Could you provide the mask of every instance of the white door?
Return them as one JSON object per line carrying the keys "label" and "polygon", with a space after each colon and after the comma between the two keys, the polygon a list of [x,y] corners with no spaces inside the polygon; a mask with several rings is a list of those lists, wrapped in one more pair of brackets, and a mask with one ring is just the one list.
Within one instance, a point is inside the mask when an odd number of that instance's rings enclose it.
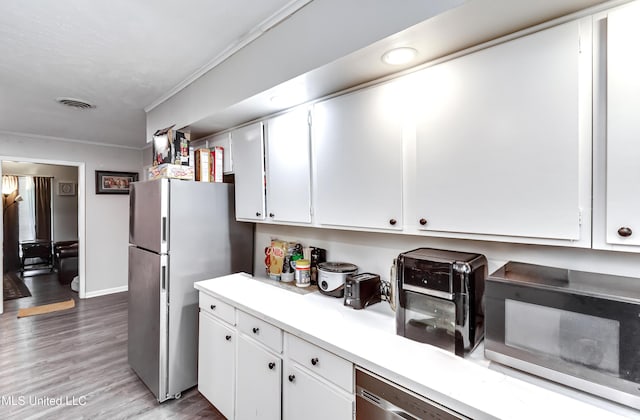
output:
{"label": "white door", "polygon": [[262,420],[279,420],[281,416],[281,358],[266,350],[240,334],[237,348],[236,419],[241,420],[253,419]]}
{"label": "white door", "polygon": [[314,205],[319,224],[386,229],[402,229],[402,141],[403,137],[402,120],[398,112],[402,98],[398,91],[398,82],[391,82],[327,100],[314,105],[312,124],[312,141],[314,150],[316,195]]}
{"label": "white door", "polygon": [[307,106],[273,118],[266,122],[266,148],[267,198],[268,218],[275,221],[305,223],[311,223],[311,180],[309,118]]}
{"label": "white door", "polygon": [[606,206],[606,240],[608,244],[640,245],[640,119],[637,114],[640,107],[640,51],[637,44],[640,37],[640,4],[636,3],[608,14],[607,32],[607,123]]}
{"label": "white door", "polygon": [[232,131],[235,181],[236,218],[248,220],[265,220],[265,187],[263,151],[263,125],[261,121]]}
{"label": "white door", "polygon": [[353,418],[354,408],[354,400],[352,396],[320,381],[320,380],[299,368],[294,364],[288,364],[283,381],[283,420],[295,420],[299,419],[312,420],[347,420]]}
{"label": "white door", "polygon": [[198,390],[206,398],[228,419],[234,418],[235,365],[235,347],[236,333],[234,329],[223,324],[204,312],[200,312],[199,331],[198,378]]}
{"label": "white door", "polygon": [[590,167],[590,82],[591,68],[589,39],[580,37],[580,22],[571,22],[489,48],[425,69],[416,75],[417,112],[416,137],[414,207],[406,224],[432,231],[553,239],[574,241],[580,239],[580,206],[590,207],[590,173],[580,172]]}

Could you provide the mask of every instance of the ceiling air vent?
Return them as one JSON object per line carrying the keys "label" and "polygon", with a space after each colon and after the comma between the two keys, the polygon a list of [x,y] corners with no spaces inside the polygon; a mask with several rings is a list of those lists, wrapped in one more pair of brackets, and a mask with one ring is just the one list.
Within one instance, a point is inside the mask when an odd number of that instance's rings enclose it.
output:
{"label": "ceiling air vent", "polygon": [[92,109],[96,107],[96,106],[87,102],[83,100],[79,99],[64,97],[60,97],[55,100],[61,104],[70,107],[78,109]]}

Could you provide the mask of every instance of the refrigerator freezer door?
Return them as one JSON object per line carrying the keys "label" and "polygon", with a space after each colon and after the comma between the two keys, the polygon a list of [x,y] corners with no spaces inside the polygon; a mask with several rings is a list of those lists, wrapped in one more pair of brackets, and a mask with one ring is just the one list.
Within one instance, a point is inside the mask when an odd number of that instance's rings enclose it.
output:
{"label": "refrigerator freezer door", "polygon": [[130,196],[129,243],[141,248],[162,254],[167,252],[168,246],[168,215],[169,183],[167,179],[151,181],[136,182],[131,185]]}
{"label": "refrigerator freezer door", "polygon": [[130,245],[129,250],[128,313],[128,362],[140,378],[153,393],[160,402],[167,399],[167,316],[166,294],[167,280],[167,256],[150,252]]}
{"label": "refrigerator freezer door", "polygon": [[198,312],[198,292],[193,286],[194,282],[225,275],[240,271],[252,272],[253,238],[253,223],[235,222],[233,186],[229,184],[178,181],[170,183],[170,228],[171,244],[169,252],[170,264],[168,289],[169,293],[169,334],[168,343],[170,356],[168,361],[169,377],[169,394],[175,394],[197,384]]}
{"label": "refrigerator freezer door", "polygon": [[197,281],[241,271],[251,273],[253,265],[253,238],[254,224],[235,221],[235,201],[233,184],[176,181],[172,180],[170,187],[170,218],[169,228],[171,245],[170,253],[176,251],[188,258],[178,266],[172,260],[173,269],[178,270],[191,280]]}

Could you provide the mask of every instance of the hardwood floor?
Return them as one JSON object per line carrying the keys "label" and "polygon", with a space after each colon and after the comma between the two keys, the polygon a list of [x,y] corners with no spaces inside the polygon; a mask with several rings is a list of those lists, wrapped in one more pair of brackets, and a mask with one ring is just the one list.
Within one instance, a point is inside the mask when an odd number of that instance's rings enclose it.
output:
{"label": "hardwood floor", "polygon": [[[60,285],[54,273],[24,278],[33,296],[4,302],[4,314],[0,315],[0,419],[30,419],[45,418],[68,419],[189,419],[202,418],[225,419],[195,388],[184,392],[182,398],[159,404],[129,366],[127,360],[127,292],[82,300],[67,286]],[[19,308],[65,300],[71,297],[76,300],[76,308],[59,312],[18,319],[16,315]]]}

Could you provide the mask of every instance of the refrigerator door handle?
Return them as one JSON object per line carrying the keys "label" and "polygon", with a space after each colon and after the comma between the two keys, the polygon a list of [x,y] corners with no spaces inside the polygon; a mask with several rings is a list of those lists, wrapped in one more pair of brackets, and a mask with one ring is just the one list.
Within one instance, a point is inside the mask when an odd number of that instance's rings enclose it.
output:
{"label": "refrigerator door handle", "polygon": [[133,186],[130,190],[129,195],[130,195],[129,200],[130,213],[129,214],[129,243],[133,243],[134,240],[133,235],[135,224],[134,220],[135,210],[135,192],[136,190]]}
{"label": "refrigerator door handle", "polygon": [[165,242],[166,242],[167,238],[167,217],[162,217],[162,241]]}
{"label": "refrigerator door handle", "polygon": [[160,259],[160,277],[161,282],[160,299],[160,367],[159,365],[160,374],[159,395],[158,400],[161,402],[174,396],[169,394],[170,385],[169,370],[169,361],[170,357],[169,350],[169,297],[167,284],[170,279],[167,278],[169,274],[167,271],[169,263],[167,255],[162,255]]}

